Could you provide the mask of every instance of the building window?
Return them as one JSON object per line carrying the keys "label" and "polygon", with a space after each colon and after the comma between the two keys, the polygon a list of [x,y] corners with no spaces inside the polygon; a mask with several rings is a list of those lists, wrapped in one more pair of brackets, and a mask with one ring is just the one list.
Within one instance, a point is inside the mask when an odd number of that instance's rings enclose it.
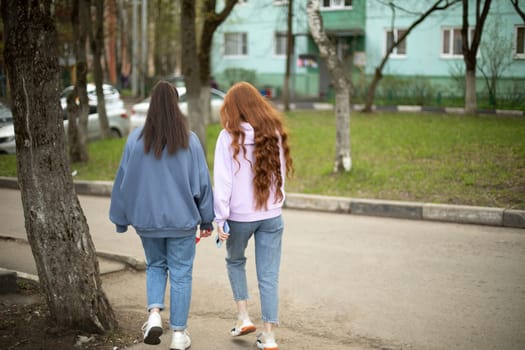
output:
{"label": "building window", "polygon": [[[384,51],[388,51],[389,49],[394,43],[396,41],[408,31],[405,29],[394,29],[392,30],[387,30],[386,33],[386,50]],[[406,56],[407,51],[406,42],[406,38],[405,38],[394,48],[391,54],[393,56]]]}
{"label": "building window", "polygon": [[224,33],[225,46],[224,55],[227,56],[247,56],[247,33]]}
{"label": "building window", "polygon": [[323,0],[322,3],[321,9],[336,9],[351,8],[352,6],[352,0]]}
{"label": "building window", "polygon": [[281,56],[286,55],[287,47],[287,33],[277,32],[275,34],[275,41],[274,54],[278,56]]}
{"label": "building window", "polygon": [[[442,57],[460,57],[463,55],[463,51],[462,44],[463,40],[460,26],[456,28],[447,28],[443,29],[442,36]],[[469,37],[472,38],[474,33],[474,28],[469,29]]]}
{"label": "building window", "polygon": [[515,53],[514,57],[520,59],[525,59],[525,26],[516,26],[516,32],[515,39],[516,37],[515,46]]}

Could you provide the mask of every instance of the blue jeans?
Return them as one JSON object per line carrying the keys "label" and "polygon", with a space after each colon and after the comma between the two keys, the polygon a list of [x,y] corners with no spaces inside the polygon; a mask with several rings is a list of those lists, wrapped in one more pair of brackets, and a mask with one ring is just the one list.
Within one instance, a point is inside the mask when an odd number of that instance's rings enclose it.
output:
{"label": "blue jeans", "polygon": [[147,263],[146,274],[147,304],[148,311],[153,308],[165,309],[164,299],[168,274],[169,270],[170,286],[170,327],[174,330],[183,330],[187,328],[187,322],[191,300],[192,286],[192,275],[193,263],[195,255],[195,236],[191,235],[190,236],[177,238],[151,238],[141,237]]}
{"label": "blue jeans", "polygon": [[278,323],[278,292],[279,274],[283,231],[284,227],[282,216],[253,222],[239,222],[227,220],[230,227],[230,236],[226,242],[227,252],[226,260],[229,279],[235,301],[240,301],[249,299],[246,275],[246,261],[245,252],[250,238],[254,235],[256,268],[260,297],[262,318],[264,322],[273,323]]}

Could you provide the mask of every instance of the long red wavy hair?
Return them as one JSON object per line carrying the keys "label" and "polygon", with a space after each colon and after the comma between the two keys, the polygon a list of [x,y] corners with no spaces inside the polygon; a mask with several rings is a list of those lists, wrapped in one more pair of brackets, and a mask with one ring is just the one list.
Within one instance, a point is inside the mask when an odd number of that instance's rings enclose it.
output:
{"label": "long red wavy hair", "polygon": [[[247,82],[239,82],[232,86],[227,93],[220,112],[222,127],[232,135],[233,158],[240,164],[237,158],[241,150],[246,158],[246,149],[244,145],[245,135],[240,122],[247,122],[253,127],[255,140],[254,155],[255,162],[252,166],[254,171],[254,180],[253,184],[256,203],[256,209],[266,209],[271,188],[275,189],[275,202],[283,201],[284,195],[281,190],[284,176],[289,176],[293,171],[293,164],[288,143],[288,133],[284,125],[281,114],[261,95],[257,89]],[[279,147],[280,142],[282,146],[285,160],[286,174],[282,174]]]}

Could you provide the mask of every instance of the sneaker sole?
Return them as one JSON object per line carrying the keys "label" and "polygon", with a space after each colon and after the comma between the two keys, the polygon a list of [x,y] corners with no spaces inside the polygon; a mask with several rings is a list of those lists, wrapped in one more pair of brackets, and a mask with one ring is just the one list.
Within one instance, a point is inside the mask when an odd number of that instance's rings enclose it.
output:
{"label": "sneaker sole", "polygon": [[149,331],[147,336],[144,339],[144,343],[150,345],[157,345],[161,343],[160,337],[163,333],[163,329],[160,327],[152,327]]}
{"label": "sneaker sole", "polygon": [[264,346],[263,343],[258,340],[256,343],[257,348],[264,350],[279,350],[277,345],[273,346]]}
{"label": "sneaker sole", "polygon": [[190,340],[190,344],[183,348],[174,347],[170,347],[170,350],[186,350],[191,348],[191,342]]}
{"label": "sneaker sole", "polygon": [[240,334],[233,334],[235,329],[235,328],[231,331],[231,335],[235,337],[239,336],[243,336],[254,332],[256,331],[256,327],[254,326],[249,326],[242,328],[239,333]]}
{"label": "sneaker sole", "polygon": [[278,347],[266,347],[257,345],[258,348],[264,350],[279,350]]}

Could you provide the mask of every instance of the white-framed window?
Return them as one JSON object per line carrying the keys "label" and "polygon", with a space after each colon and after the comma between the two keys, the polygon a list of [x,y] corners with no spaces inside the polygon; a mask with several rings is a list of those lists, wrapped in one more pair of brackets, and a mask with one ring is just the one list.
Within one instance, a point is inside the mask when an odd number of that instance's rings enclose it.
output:
{"label": "white-framed window", "polygon": [[519,59],[525,59],[525,26],[523,25],[516,25],[515,28],[515,32],[514,53],[514,58]]}
{"label": "white-framed window", "polygon": [[247,33],[224,33],[224,56],[247,56]]}
{"label": "white-framed window", "polygon": [[273,5],[276,6],[288,5],[289,1],[287,0],[273,0]]}
{"label": "white-framed window", "polygon": [[[463,40],[461,31],[461,27],[455,27],[453,28],[444,28],[442,31],[442,43],[441,56],[444,57],[458,58],[463,56],[463,51],[462,44]],[[474,33],[474,28],[470,28],[469,33],[469,37],[472,38]]]}
{"label": "white-framed window", "polygon": [[[385,53],[394,43],[396,41],[408,31],[405,29],[390,29],[386,31]],[[391,54],[392,57],[404,57],[407,53],[407,49],[406,38],[398,44],[393,50]]]}
{"label": "white-framed window", "polygon": [[287,33],[285,32],[276,32],[274,38],[274,44],[275,42],[274,49],[274,54],[277,56],[282,56],[286,55],[287,47]]}
{"label": "white-framed window", "polygon": [[347,9],[352,7],[352,0],[322,0],[321,9]]}

